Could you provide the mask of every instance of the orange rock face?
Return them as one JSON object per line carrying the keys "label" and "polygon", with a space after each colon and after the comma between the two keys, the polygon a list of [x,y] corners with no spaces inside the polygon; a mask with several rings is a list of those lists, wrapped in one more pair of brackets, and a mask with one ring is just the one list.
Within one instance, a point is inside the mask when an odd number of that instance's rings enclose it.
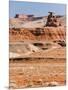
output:
{"label": "orange rock face", "polygon": [[41,32],[42,30],[40,32],[39,30],[40,34],[38,35],[36,35],[32,32],[36,32],[36,29],[33,30],[29,29],[18,29],[20,30],[14,29],[10,29],[9,34],[10,32],[9,38],[10,36],[10,41],[17,41],[30,40],[44,40],[42,41],[47,40],[65,40],[65,35],[66,37],[65,33],[66,35],[66,31],[64,27],[47,27],[43,28],[43,35]]}

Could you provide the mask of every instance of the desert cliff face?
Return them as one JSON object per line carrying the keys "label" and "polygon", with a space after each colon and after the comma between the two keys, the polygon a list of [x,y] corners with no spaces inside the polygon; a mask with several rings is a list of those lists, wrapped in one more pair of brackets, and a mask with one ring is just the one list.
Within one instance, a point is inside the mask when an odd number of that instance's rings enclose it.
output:
{"label": "desert cliff face", "polygon": [[[11,41],[19,41],[30,40],[34,41],[32,40],[46,41],[44,40],[48,41],[51,40],[49,41],[60,40],[65,40],[66,28],[66,17],[64,16],[58,17],[57,15],[57,23],[60,23],[61,25],[62,26],[52,27],[47,26],[49,27],[47,27],[45,26],[47,21],[47,15],[44,19],[43,15],[42,17],[35,17],[31,15],[31,18],[29,17],[27,17],[31,19],[29,19],[24,20],[18,17],[16,18],[10,18],[9,21],[9,26],[10,24],[9,29],[10,27],[9,32],[10,36],[9,34],[10,40]],[[22,16],[23,18],[23,15]]]}
{"label": "desert cliff face", "polygon": [[[37,33],[37,30],[35,29],[17,29],[19,30],[15,29],[17,30],[13,29],[10,29],[9,33],[10,31],[10,41],[17,41],[30,40],[41,40],[39,41],[44,40],[42,41],[47,40],[45,41],[49,40],[53,40],[51,41],[58,40],[65,40],[65,36],[66,32],[65,27],[45,27],[44,29],[43,27],[41,31],[40,29]],[[35,35],[38,33],[39,32],[39,35]]]}

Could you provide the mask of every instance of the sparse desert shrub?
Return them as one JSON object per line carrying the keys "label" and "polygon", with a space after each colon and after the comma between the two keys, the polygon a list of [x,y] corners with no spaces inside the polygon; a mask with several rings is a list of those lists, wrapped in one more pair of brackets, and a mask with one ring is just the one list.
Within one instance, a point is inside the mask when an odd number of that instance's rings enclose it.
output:
{"label": "sparse desert shrub", "polygon": [[67,46],[66,45],[65,41],[61,41],[57,43],[63,47]]}

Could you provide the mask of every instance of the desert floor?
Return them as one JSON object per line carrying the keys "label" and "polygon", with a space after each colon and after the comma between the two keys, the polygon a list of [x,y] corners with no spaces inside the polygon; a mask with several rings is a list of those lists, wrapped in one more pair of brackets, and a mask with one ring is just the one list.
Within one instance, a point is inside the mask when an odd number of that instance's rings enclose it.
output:
{"label": "desert floor", "polygon": [[52,86],[65,85],[66,81],[65,72],[66,74],[65,66],[66,68],[66,62],[65,58],[28,58],[30,59],[26,58],[23,58],[23,59],[16,61],[18,60],[10,60],[10,68],[9,72],[10,78],[9,77],[10,81],[9,79],[10,88],[23,88],[27,87],[25,88],[32,87],[41,87]]}

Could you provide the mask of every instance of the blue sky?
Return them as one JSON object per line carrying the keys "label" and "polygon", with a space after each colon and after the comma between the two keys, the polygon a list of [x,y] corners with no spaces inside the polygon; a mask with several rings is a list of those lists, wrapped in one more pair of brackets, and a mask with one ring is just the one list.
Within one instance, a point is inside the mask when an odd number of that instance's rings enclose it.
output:
{"label": "blue sky", "polygon": [[49,3],[45,3],[31,2],[17,1],[10,1],[9,4],[9,17],[14,17],[16,13],[17,14],[34,14],[36,16],[43,16],[48,15],[48,12],[51,11],[55,12],[57,14],[61,15],[65,15],[65,13],[66,5],[64,4],[57,4]]}

